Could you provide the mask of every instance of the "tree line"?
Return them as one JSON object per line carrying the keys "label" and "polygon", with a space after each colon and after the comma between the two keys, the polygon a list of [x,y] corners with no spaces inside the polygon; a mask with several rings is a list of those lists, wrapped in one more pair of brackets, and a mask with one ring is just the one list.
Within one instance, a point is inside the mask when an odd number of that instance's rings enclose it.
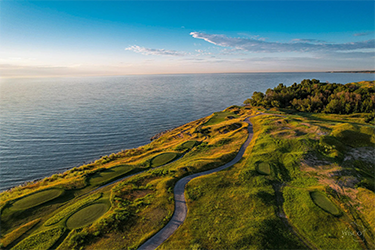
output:
{"label": "tree line", "polygon": [[372,113],[372,117],[374,116],[375,104],[375,86],[374,81],[361,84],[356,84],[350,83],[346,84],[328,83],[321,82],[315,79],[305,79],[299,84],[295,83],[288,87],[281,83],[276,87],[272,89],[267,89],[266,93],[258,92],[254,92],[251,98],[245,100],[244,104],[254,106],[263,106],[267,108],[273,107],[293,109],[297,111],[306,112],[343,114],[362,113]]}

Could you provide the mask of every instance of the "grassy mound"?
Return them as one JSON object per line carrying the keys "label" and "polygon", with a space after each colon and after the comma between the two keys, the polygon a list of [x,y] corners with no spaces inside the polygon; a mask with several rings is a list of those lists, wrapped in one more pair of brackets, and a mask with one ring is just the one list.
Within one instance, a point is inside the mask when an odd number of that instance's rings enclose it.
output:
{"label": "grassy mound", "polygon": [[85,226],[95,221],[103,215],[109,208],[108,204],[102,203],[97,203],[90,205],[81,209],[75,213],[67,220],[66,225],[69,229],[77,228]]}
{"label": "grassy mound", "polygon": [[12,209],[17,210],[22,210],[34,207],[36,206],[52,200],[58,197],[64,193],[64,189],[49,189],[41,191],[40,191],[24,197],[18,200],[12,205]]}
{"label": "grassy mound", "polygon": [[227,112],[226,111],[222,112],[218,112],[214,113],[214,116],[210,118],[210,120],[203,125],[207,126],[217,124],[222,122],[228,119],[231,119],[239,117],[238,115],[231,112]]}
{"label": "grassy mound", "polygon": [[106,183],[123,175],[124,175],[132,170],[132,167],[127,165],[122,165],[118,166],[106,169],[100,172],[95,173],[89,180],[90,185],[102,185]]}
{"label": "grassy mound", "polygon": [[178,157],[179,155],[179,154],[172,152],[166,152],[168,153],[163,153],[156,156],[151,160],[151,167],[157,167],[168,163],[172,161]]}
{"label": "grassy mound", "polygon": [[37,234],[32,235],[23,240],[14,247],[12,249],[18,249],[22,250],[27,249],[50,249],[55,243],[63,234],[65,230],[64,228],[54,228],[49,230],[41,232]]}
{"label": "grassy mound", "polygon": [[194,140],[189,140],[191,141],[187,141],[183,143],[176,148],[176,150],[181,151],[189,150],[191,149],[198,144],[198,142]]}
{"label": "grassy mound", "polygon": [[265,175],[267,175],[271,174],[271,168],[269,164],[270,163],[263,162],[259,162],[261,163],[258,163],[256,167],[256,171],[260,174]]}
{"label": "grassy mound", "polygon": [[348,123],[343,123],[345,124],[341,124],[334,126],[332,131],[330,135],[336,138],[343,143],[352,147],[373,146],[375,142],[375,132],[373,128],[363,126],[359,127]]}
{"label": "grassy mound", "polygon": [[322,193],[318,191],[313,191],[315,192],[310,192],[311,199],[312,199],[314,203],[325,211],[335,216],[341,215],[340,214],[340,212],[338,208]]}

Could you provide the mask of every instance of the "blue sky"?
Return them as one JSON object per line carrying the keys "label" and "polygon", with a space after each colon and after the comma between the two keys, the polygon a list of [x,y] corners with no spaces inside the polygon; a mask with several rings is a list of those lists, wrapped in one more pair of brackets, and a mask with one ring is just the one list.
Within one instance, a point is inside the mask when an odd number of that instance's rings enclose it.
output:
{"label": "blue sky", "polygon": [[0,73],[2,77],[72,76],[103,75],[151,74],[242,72],[283,72],[375,69],[375,22],[374,17],[375,3],[371,1],[243,1],[234,2],[214,1],[150,1],[116,1],[112,2],[88,1],[38,1],[34,2],[18,1],[0,1]]}

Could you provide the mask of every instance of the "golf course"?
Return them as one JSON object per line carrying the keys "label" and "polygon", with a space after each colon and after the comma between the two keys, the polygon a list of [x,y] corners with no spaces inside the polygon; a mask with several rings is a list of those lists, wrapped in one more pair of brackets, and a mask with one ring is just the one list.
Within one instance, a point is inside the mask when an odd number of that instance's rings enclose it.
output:
{"label": "golf course", "polygon": [[[324,94],[335,89],[361,92],[365,99],[375,95],[375,84],[371,82],[332,86],[314,81],[305,81],[289,88],[280,86],[267,92],[272,94],[269,99],[257,93],[242,106],[233,106],[168,131],[144,146],[111,154],[84,165],[0,193],[1,232],[0,249],[232,249],[375,249],[374,199],[375,163],[373,155],[375,144],[375,130],[373,114],[369,112],[332,113],[329,103],[319,106],[310,106],[311,112],[304,108],[305,102],[293,101],[294,90],[309,99],[307,92],[322,89]],[[329,102],[341,91],[337,91],[324,101]],[[281,101],[288,98],[289,103]]]}

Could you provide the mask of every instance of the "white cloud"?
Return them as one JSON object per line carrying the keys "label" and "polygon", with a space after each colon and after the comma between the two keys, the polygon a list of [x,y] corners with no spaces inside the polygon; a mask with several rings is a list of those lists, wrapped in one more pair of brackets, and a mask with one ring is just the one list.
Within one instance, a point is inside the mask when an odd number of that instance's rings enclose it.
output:
{"label": "white cloud", "polygon": [[317,44],[316,41],[301,40],[294,42],[285,43],[277,42],[271,42],[253,39],[245,38],[234,38],[219,34],[208,34],[196,32],[191,32],[190,34],[193,38],[202,39],[205,41],[218,46],[234,48],[238,50],[253,52],[273,53],[276,52],[303,52],[326,51],[351,51],[359,49],[375,48],[375,39],[364,41],[359,42],[343,43],[321,43]]}
{"label": "white cloud", "polygon": [[173,50],[158,49],[154,49],[142,47],[135,45],[125,48],[125,50],[143,54],[144,55],[158,55],[175,56],[184,56],[186,53]]}

